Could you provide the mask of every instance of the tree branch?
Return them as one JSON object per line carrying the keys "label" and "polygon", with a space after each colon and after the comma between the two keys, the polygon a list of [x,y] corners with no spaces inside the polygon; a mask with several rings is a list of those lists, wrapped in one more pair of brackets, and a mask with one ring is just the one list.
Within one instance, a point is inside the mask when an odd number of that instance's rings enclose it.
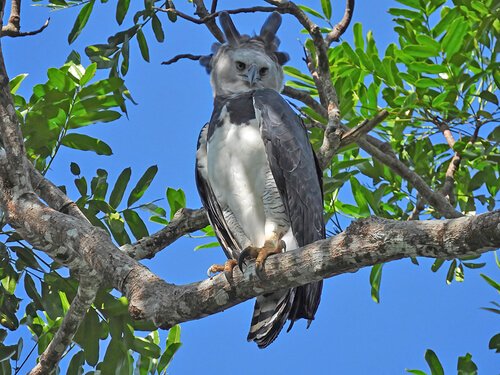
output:
{"label": "tree branch", "polygon": [[169,65],[173,64],[182,59],[187,59],[191,60],[196,61],[200,60],[203,56],[204,55],[183,54],[179,54],[168,60],[161,63],[163,65]]}
{"label": "tree branch", "polygon": [[[205,24],[209,30],[212,34],[219,42],[224,43],[225,41],[224,35],[220,29],[217,25],[214,19],[209,19]],[[195,3],[196,9],[195,14],[197,14],[200,19],[207,17],[209,13],[205,5],[203,0],[193,0],[194,5]]]}
{"label": "tree branch", "polygon": [[[132,272],[129,277],[133,285],[141,285],[141,298],[136,298],[134,307],[139,311],[153,313],[154,323],[163,328],[167,328],[182,322],[198,319],[222,311],[253,297],[278,290],[286,289],[341,274],[355,272],[361,268],[404,258],[420,256],[447,259],[481,254],[500,246],[500,210],[480,215],[449,220],[407,221],[400,222],[373,217],[357,221],[351,224],[346,231],[334,237],[316,242],[302,248],[272,256],[266,260],[263,280],[256,276],[253,262],[246,268],[243,274],[236,268],[231,279],[227,280],[224,274],[196,283],[180,286],[165,283],[157,279],[146,279],[141,275],[136,275]],[[141,318],[149,318],[145,313]]]}
{"label": "tree branch", "polygon": [[324,40],[329,47],[333,42],[338,42],[348,27],[351,21],[353,14],[355,4],[355,0],[346,0],[346,6],[344,15],[342,19],[339,23],[335,25],[332,31],[328,33]]}
{"label": "tree branch", "polygon": [[86,276],[81,278],[77,293],[70,306],[59,328],[54,337],[44,352],[40,355],[38,364],[29,372],[29,375],[35,375],[50,374],[56,367],[72,340],[85,316],[87,311],[95,299],[100,283],[100,279]]}
{"label": "tree branch", "polygon": [[21,0],[11,0],[11,9],[10,14],[7,25],[2,26],[0,33],[0,37],[8,36],[11,37],[19,37],[35,35],[41,32],[49,25],[50,19],[51,18],[47,19],[43,26],[40,29],[28,32],[20,32],[20,22]]}
{"label": "tree branch", "polygon": [[137,260],[144,259],[151,259],[160,251],[184,235],[201,229],[209,225],[206,211],[202,208],[195,210],[183,208],[174,215],[173,219],[167,226],[156,233],[148,237],[140,239],[135,245],[125,245],[120,248],[131,257]]}

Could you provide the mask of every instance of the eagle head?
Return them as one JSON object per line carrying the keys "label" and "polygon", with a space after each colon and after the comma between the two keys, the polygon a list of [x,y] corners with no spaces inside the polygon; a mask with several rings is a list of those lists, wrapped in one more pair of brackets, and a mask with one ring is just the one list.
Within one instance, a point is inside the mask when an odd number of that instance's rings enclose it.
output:
{"label": "eagle head", "polygon": [[257,89],[268,88],[280,92],[283,88],[284,73],[282,67],[290,59],[286,53],[278,52],[279,40],[275,35],[281,23],[281,16],[275,12],[270,15],[264,24],[258,36],[240,35],[228,14],[224,12],[220,14],[220,22],[227,41],[223,44],[215,44],[212,49],[213,54],[200,61],[210,73],[214,96],[227,96]]}

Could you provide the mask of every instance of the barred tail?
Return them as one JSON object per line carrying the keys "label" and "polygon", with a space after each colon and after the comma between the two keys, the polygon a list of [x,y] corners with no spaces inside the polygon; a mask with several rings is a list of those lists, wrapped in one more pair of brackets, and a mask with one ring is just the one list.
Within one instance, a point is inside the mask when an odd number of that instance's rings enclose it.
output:
{"label": "barred tail", "polygon": [[249,341],[255,341],[259,348],[264,348],[271,344],[276,338],[282,329],[288,317],[294,301],[295,293],[295,289],[291,289],[286,291],[280,291],[263,295],[256,298],[250,330],[247,339]]}

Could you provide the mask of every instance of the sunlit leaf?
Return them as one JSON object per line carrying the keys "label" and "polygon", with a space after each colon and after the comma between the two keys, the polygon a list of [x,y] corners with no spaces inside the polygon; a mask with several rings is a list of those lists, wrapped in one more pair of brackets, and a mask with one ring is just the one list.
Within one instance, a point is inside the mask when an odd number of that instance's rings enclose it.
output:
{"label": "sunlit leaf", "polygon": [[86,151],[92,151],[100,155],[112,155],[112,151],[110,147],[103,141],[83,134],[70,133],[63,137],[62,142],[61,142],[64,146],[79,150]]}
{"label": "sunlit leaf", "polygon": [[430,349],[427,349],[425,353],[425,359],[431,371],[431,375],[444,375],[444,370],[435,352]]}
{"label": "sunlit leaf", "polygon": [[71,44],[79,35],[87,23],[94,6],[95,0],[91,0],[83,6],[81,10],[76,19],[72,29],[68,36],[68,43]]}
{"label": "sunlit leaf", "polygon": [[143,174],[130,194],[127,203],[127,207],[129,207],[141,198],[150,185],[155,176],[158,171],[158,167],[156,165],[148,168],[144,174]]}

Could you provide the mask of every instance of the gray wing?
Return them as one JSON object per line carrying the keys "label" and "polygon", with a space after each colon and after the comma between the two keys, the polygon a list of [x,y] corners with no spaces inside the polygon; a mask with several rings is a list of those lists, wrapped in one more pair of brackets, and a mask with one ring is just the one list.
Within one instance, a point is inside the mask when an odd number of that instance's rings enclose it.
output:
{"label": "gray wing", "polygon": [[209,220],[224,251],[228,259],[238,259],[241,250],[231,233],[224,218],[223,212],[207,179],[207,136],[210,123],[207,123],[202,129],[199,135],[196,156],[196,162],[195,173],[196,185],[203,205],[207,212]]}
{"label": "gray wing", "polygon": [[[265,145],[269,164],[289,217],[294,235],[300,247],[318,240],[325,238],[325,231],[323,213],[322,173],[307,135],[306,130],[299,118],[284,99],[275,90],[263,89],[255,92],[254,96],[255,108],[260,117],[261,134]],[[292,307],[288,317],[291,321],[288,331],[292,326],[295,320],[302,318],[313,320],[321,298],[322,281],[301,286],[297,288]]]}
{"label": "gray wing", "polygon": [[292,229],[299,246],[303,246],[325,237],[323,214],[323,201],[321,181],[322,172],[318,170],[316,159],[305,128],[299,118],[284,99],[275,90],[263,89],[255,92],[254,97],[256,110],[260,113],[261,134],[265,145],[270,167],[284,203],[291,222]]}

